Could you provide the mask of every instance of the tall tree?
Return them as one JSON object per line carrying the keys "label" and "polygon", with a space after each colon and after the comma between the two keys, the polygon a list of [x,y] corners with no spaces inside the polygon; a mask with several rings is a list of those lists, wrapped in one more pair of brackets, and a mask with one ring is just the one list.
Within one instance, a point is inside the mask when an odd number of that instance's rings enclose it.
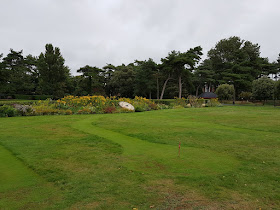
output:
{"label": "tall tree", "polygon": [[167,84],[172,78],[173,74],[173,69],[171,65],[170,66],[168,62],[166,61],[168,60],[161,59],[161,63],[162,62],[159,66],[159,69],[161,80],[165,81],[164,82],[162,87],[161,96],[160,94],[160,99],[164,99],[163,98]]}
{"label": "tall tree", "polygon": [[276,62],[273,62],[273,67],[274,65],[273,71],[271,73],[273,77],[273,80],[274,78],[277,82],[279,80],[280,76],[280,53],[279,56]]}
{"label": "tall tree", "polygon": [[82,73],[82,76],[88,79],[87,88],[88,86],[87,90],[88,94],[94,94],[92,93],[98,94],[102,94],[104,91],[104,78],[102,75],[103,70],[97,67],[94,67],[87,65],[77,70],[78,73]]}
{"label": "tall tree", "polygon": [[107,96],[111,96],[114,95],[114,86],[113,88],[112,83],[111,81],[114,73],[116,69],[116,67],[115,66],[111,64],[107,64],[107,65],[103,67],[103,72],[105,88],[105,92]]}
{"label": "tall tree", "polygon": [[210,87],[215,84],[214,76],[214,72],[213,70],[211,61],[209,59],[205,59],[195,70],[193,73],[193,81],[196,86],[196,95],[197,97],[199,93],[199,89],[207,85]]}
{"label": "tall tree", "polygon": [[114,88],[114,94],[112,95],[118,95],[122,97],[126,97],[131,98],[134,96],[135,76],[135,68],[134,64],[124,65],[119,66],[116,67],[116,69],[113,74],[112,78],[110,82],[110,86]]}
{"label": "tall tree", "polygon": [[30,75],[28,73],[28,68],[27,68],[24,56],[22,55],[23,51],[15,51],[11,49],[7,56],[3,58],[2,67],[3,71],[1,72],[5,73],[4,80],[6,80],[5,84],[6,88],[6,93],[11,94],[28,94],[31,92],[32,88],[30,79]]}
{"label": "tall tree", "polygon": [[6,91],[8,81],[7,74],[6,69],[5,71],[4,64],[3,65],[2,60],[3,54],[0,54],[0,94],[3,93],[7,92]]}
{"label": "tall tree", "polygon": [[45,94],[52,95],[56,98],[63,97],[65,93],[66,87],[66,83],[67,77],[71,76],[70,75],[69,70],[64,64],[65,61],[60,52],[60,49],[57,47],[54,48],[52,44],[46,44],[45,49],[45,53],[41,53],[39,57],[37,65],[39,74],[40,75],[39,84],[41,93]]}
{"label": "tall tree", "polygon": [[[202,53],[202,48],[200,46],[190,49],[186,52],[182,53],[179,51],[174,51],[170,52],[166,58],[161,59],[162,63],[162,67],[167,71],[168,75],[167,79],[165,80],[164,87],[165,88],[168,81],[169,80],[170,80],[172,76],[176,77],[178,81],[178,93],[179,93],[178,97],[181,98],[182,96],[182,88],[183,82],[182,84],[183,77],[187,77],[194,68],[195,66],[199,61],[201,57]],[[161,98],[162,99],[164,91],[163,89],[162,93]]]}
{"label": "tall tree", "polygon": [[31,56],[33,55],[27,55],[25,59],[25,64],[27,69],[27,73],[30,77],[30,85],[32,89],[32,94],[36,93],[39,88],[39,72],[37,66],[37,57]]}
{"label": "tall tree", "polygon": [[137,61],[135,62],[137,65],[135,77],[135,89],[134,91],[135,95],[139,96],[143,96],[151,99],[152,97],[152,91],[156,90],[157,84],[157,65],[150,57],[148,61]]}
{"label": "tall tree", "polygon": [[218,42],[215,47],[211,49],[208,53],[208,58],[212,63],[213,69],[215,72],[215,80],[217,81],[217,85],[226,83],[234,85],[235,89],[235,94],[238,94],[242,91],[251,91],[252,81],[258,78],[263,74],[267,74],[269,64],[267,59],[260,57],[260,47],[258,44],[254,44],[249,41],[242,40],[238,37],[234,36],[227,39],[223,39]]}

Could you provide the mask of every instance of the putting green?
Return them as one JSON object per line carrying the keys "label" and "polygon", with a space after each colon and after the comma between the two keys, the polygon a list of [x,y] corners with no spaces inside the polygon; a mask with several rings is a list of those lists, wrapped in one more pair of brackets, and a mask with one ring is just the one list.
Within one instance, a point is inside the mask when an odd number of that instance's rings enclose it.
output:
{"label": "putting green", "polygon": [[126,160],[126,165],[129,169],[138,171],[144,173],[155,173],[159,175],[191,176],[192,177],[197,176],[210,175],[214,175],[227,172],[235,169],[240,163],[234,158],[226,154],[213,151],[205,148],[181,147],[180,158],[178,155],[178,146],[148,142],[137,138],[128,136],[123,134],[99,127],[98,126],[98,120],[102,118],[102,115],[95,116],[79,121],[72,125],[74,128],[84,132],[96,135],[107,139],[119,144],[123,147],[123,156]]}

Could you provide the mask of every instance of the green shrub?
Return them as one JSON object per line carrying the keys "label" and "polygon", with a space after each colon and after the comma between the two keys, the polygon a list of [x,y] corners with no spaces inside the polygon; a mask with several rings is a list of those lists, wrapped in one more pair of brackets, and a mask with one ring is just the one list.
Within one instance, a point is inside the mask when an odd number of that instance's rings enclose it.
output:
{"label": "green shrub", "polygon": [[210,99],[206,100],[205,106],[208,107],[217,107],[222,106],[220,102],[219,103],[218,99],[212,98],[214,99]]}
{"label": "green shrub", "polygon": [[94,111],[88,106],[84,107],[81,107],[80,111],[79,109],[77,113],[80,114],[91,114],[95,113],[95,109]]}
{"label": "green shrub", "polygon": [[239,95],[239,99],[243,100],[247,100],[247,101],[251,99],[252,99],[252,93],[250,92],[244,92],[242,91]]}
{"label": "green shrub", "polygon": [[169,109],[170,107],[168,105],[164,104],[156,104],[158,105],[158,109]]}
{"label": "green shrub", "polygon": [[116,113],[131,113],[135,111],[136,110],[130,110],[125,108],[117,107],[116,109]]}
{"label": "green shrub", "polygon": [[47,101],[40,101],[35,105],[33,106],[34,114],[37,115],[51,115],[63,113],[64,110],[57,109],[55,104],[50,100],[45,100]]}
{"label": "green shrub", "polygon": [[137,102],[134,102],[133,105],[135,109],[135,112],[139,112],[150,111],[151,109],[149,105],[149,104]]}
{"label": "green shrub", "polygon": [[253,81],[252,86],[253,97],[256,99],[261,100],[265,100],[272,99],[273,97],[275,85],[273,80],[265,76]]}
{"label": "green shrub", "polygon": [[222,100],[228,100],[233,99],[235,92],[234,87],[233,85],[225,84],[221,84],[223,85],[219,85],[216,91],[216,95],[217,94],[219,99]]}
{"label": "green shrub", "polygon": [[201,105],[205,103],[205,100],[203,99],[199,99],[195,96],[190,95],[189,97],[188,95],[187,101],[188,99],[188,104],[192,105],[190,106],[193,107],[198,108],[203,106]]}
{"label": "green shrub", "polygon": [[177,107],[181,106],[182,107],[186,107],[187,105],[187,100],[185,98],[181,98],[175,97],[173,102],[172,105]]}
{"label": "green shrub", "polygon": [[17,115],[18,114],[16,109],[8,105],[4,105],[0,107],[0,117],[12,117]]}

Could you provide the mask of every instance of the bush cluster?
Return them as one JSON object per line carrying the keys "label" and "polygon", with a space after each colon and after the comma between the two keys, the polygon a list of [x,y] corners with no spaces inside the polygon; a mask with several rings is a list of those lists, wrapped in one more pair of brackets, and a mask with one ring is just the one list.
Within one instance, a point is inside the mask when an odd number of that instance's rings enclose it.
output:
{"label": "bush cluster", "polygon": [[10,117],[17,116],[17,110],[11,106],[7,105],[4,105],[0,107],[0,117]]}

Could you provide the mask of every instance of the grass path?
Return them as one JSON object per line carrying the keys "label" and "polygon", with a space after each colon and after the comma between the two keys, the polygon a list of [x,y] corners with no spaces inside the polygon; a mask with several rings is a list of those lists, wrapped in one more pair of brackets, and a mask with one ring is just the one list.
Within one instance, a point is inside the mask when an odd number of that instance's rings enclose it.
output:
{"label": "grass path", "polygon": [[19,160],[9,151],[0,145],[0,205],[0,209],[4,209],[8,206],[12,207],[15,209],[22,208],[26,209],[33,208],[39,204],[43,208],[53,204],[53,202],[58,200],[59,196],[54,192],[56,191],[52,185],[48,183],[40,177],[33,171],[26,166]]}
{"label": "grass path", "polygon": [[17,159],[7,150],[4,147],[0,146],[0,192],[4,192],[18,187],[25,187],[29,186],[34,185],[39,182],[38,176],[24,165],[21,161]]}
{"label": "grass path", "polygon": [[128,136],[123,134],[99,127],[96,122],[103,116],[91,116],[86,119],[79,121],[72,125],[74,128],[89,134],[93,134],[112,141],[119,144],[123,147],[123,154],[127,161],[127,166],[132,170],[137,170],[142,172],[151,173],[155,172],[159,175],[194,176],[205,176],[228,172],[235,169],[239,164],[237,160],[230,156],[210,150],[202,148],[188,147],[181,147],[181,153],[179,158],[178,155],[178,146],[148,142],[137,138]]}

